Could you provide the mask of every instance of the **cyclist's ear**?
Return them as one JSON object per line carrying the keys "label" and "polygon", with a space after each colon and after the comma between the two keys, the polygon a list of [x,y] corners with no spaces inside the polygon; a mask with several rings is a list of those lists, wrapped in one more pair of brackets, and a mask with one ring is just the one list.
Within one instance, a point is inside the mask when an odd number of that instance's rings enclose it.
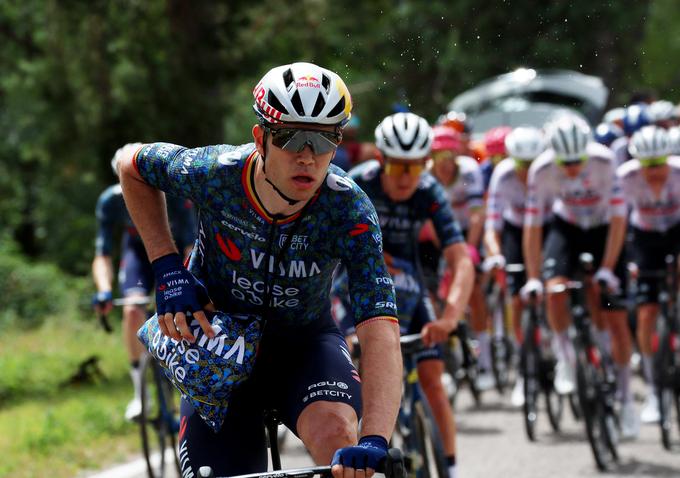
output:
{"label": "cyclist's ear", "polygon": [[265,135],[264,128],[260,124],[255,124],[252,129],[252,133],[255,144],[257,150],[260,155],[264,155],[264,147],[263,143]]}

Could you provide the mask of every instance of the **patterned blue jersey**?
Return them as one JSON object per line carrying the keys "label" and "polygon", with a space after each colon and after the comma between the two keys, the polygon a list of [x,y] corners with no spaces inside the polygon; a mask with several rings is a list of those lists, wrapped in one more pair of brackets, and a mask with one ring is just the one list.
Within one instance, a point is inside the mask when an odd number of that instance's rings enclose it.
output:
{"label": "patterned blue jersey", "polygon": [[450,203],[443,188],[431,174],[427,173],[422,174],[416,192],[406,201],[396,202],[389,198],[383,190],[380,179],[380,164],[376,161],[368,161],[357,166],[349,172],[350,177],[364,190],[373,203],[378,214],[383,237],[384,250],[393,256],[415,265],[419,264],[417,249],[417,236],[424,222],[431,218],[441,245],[442,249],[452,244],[464,241],[459,224],[455,219]]}
{"label": "patterned blue jersey", "polygon": [[135,156],[135,164],[141,176],[151,185],[168,193],[192,199],[199,211],[199,238],[189,265],[191,272],[204,282],[217,309],[232,313],[260,313],[265,299],[265,283],[269,284],[269,304],[274,316],[269,318],[268,327],[328,326],[331,322],[329,293],[333,271],[340,262],[346,265],[349,275],[351,304],[356,323],[380,316],[396,317],[394,291],[382,254],[382,238],[376,212],[367,196],[343,171],[332,165],[322,185],[302,213],[280,219],[270,217],[254,192],[254,176],[258,155],[253,144],[237,146],[221,145],[190,149],[166,143],[156,143],[142,147]]}
{"label": "patterned blue jersey", "polygon": [[[132,247],[143,250],[143,245],[136,228],[131,219],[125,205],[120,184],[115,184],[105,189],[99,196],[96,207],[96,216],[98,225],[95,243],[95,252],[97,256],[104,255],[108,256],[112,255],[114,231],[121,227],[123,231],[123,248]],[[196,236],[196,224],[193,206],[190,201],[166,195],[168,214],[173,235],[179,249],[181,250],[194,243]]]}

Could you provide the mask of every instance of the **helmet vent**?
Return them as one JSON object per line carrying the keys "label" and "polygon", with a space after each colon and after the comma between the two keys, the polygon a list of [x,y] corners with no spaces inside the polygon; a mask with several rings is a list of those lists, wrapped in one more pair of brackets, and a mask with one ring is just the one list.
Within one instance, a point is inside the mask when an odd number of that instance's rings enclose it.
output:
{"label": "helmet vent", "polygon": [[346,104],[345,101],[345,97],[343,96],[333,108],[333,109],[328,112],[327,116],[332,118],[342,113],[345,108]]}
{"label": "helmet vent", "polygon": [[288,89],[293,82],[294,84],[294,77],[291,69],[289,67],[283,74],[283,78],[286,89]]}
{"label": "helmet vent", "polygon": [[319,115],[326,104],[326,102],[321,92],[319,92],[311,115],[313,117],[315,117],[320,116]]}
{"label": "helmet vent", "polygon": [[280,112],[284,114],[289,114],[288,110],[285,108],[273,92],[271,89],[268,94],[267,102],[275,109]]}
{"label": "helmet vent", "polygon": [[293,95],[291,99],[291,102],[297,113],[301,116],[306,116],[306,114],[298,91],[296,90]]}
{"label": "helmet vent", "polygon": [[327,94],[329,93],[330,83],[331,83],[330,79],[326,74],[322,74],[322,78],[321,82],[323,87]]}
{"label": "helmet vent", "polygon": [[[408,143],[404,143],[398,132],[393,124],[394,135],[397,139],[400,145],[402,150],[407,151],[412,149],[417,138],[419,133],[420,125],[416,123],[416,127],[413,135],[413,139]],[[405,125],[408,125],[408,121],[405,117]]]}

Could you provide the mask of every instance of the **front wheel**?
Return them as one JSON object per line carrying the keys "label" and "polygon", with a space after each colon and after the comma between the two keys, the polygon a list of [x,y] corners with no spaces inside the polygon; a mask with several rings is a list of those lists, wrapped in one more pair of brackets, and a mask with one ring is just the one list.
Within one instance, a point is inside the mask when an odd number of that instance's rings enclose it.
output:
{"label": "front wheel", "polygon": [[448,469],[442,443],[431,412],[428,405],[423,400],[419,400],[414,404],[412,428],[415,434],[414,438],[420,460],[419,464],[416,468],[416,478],[448,478]]}
{"label": "front wheel", "polygon": [[180,466],[176,440],[176,436],[179,420],[179,403],[176,392],[152,357],[146,354],[140,365],[142,377],[142,411],[139,421],[143,450],[149,478],[164,478],[173,476],[174,471],[180,472]]}
{"label": "front wheel", "polygon": [[538,374],[538,355],[535,348],[525,343],[523,347],[521,360],[522,372],[524,379],[524,402],[523,407],[525,430],[528,438],[531,442],[536,440],[536,425],[538,414],[538,401],[540,386]]}
{"label": "front wheel", "polygon": [[601,471],[607,471],[618,458],[616,447],[616,419],[607,409],[604,399],[599,390],[601,377],[594,365],[589,362],[586,351],[582,349],[577,354],[576,374],[580,408],[582,412],[586,428],[586,433],[597,467]]}

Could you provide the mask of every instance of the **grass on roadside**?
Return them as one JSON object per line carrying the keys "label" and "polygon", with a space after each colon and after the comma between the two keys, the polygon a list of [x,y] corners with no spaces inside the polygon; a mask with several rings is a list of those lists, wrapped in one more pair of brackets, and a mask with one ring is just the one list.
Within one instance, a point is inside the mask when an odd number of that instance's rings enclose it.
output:
{"label": "grass on roadside", "polygon": [[[80,470],[100,468],[106,464],[122,461],[139,450],[138,428],[133,424],[126,422],[123,416],[124,408],[131,395],[131,385],[128,377],[127,362],[119,329],[113,334],[107,335],[93,322],[52,318],[39,328],[28,332],[4,331],[0,336],[0,457],[0,476],[25,477],[74,477]],[[106,379],[97,383],[61,386],[76,372],[78,363],[96,354],[100,359],[99,363]]]}

